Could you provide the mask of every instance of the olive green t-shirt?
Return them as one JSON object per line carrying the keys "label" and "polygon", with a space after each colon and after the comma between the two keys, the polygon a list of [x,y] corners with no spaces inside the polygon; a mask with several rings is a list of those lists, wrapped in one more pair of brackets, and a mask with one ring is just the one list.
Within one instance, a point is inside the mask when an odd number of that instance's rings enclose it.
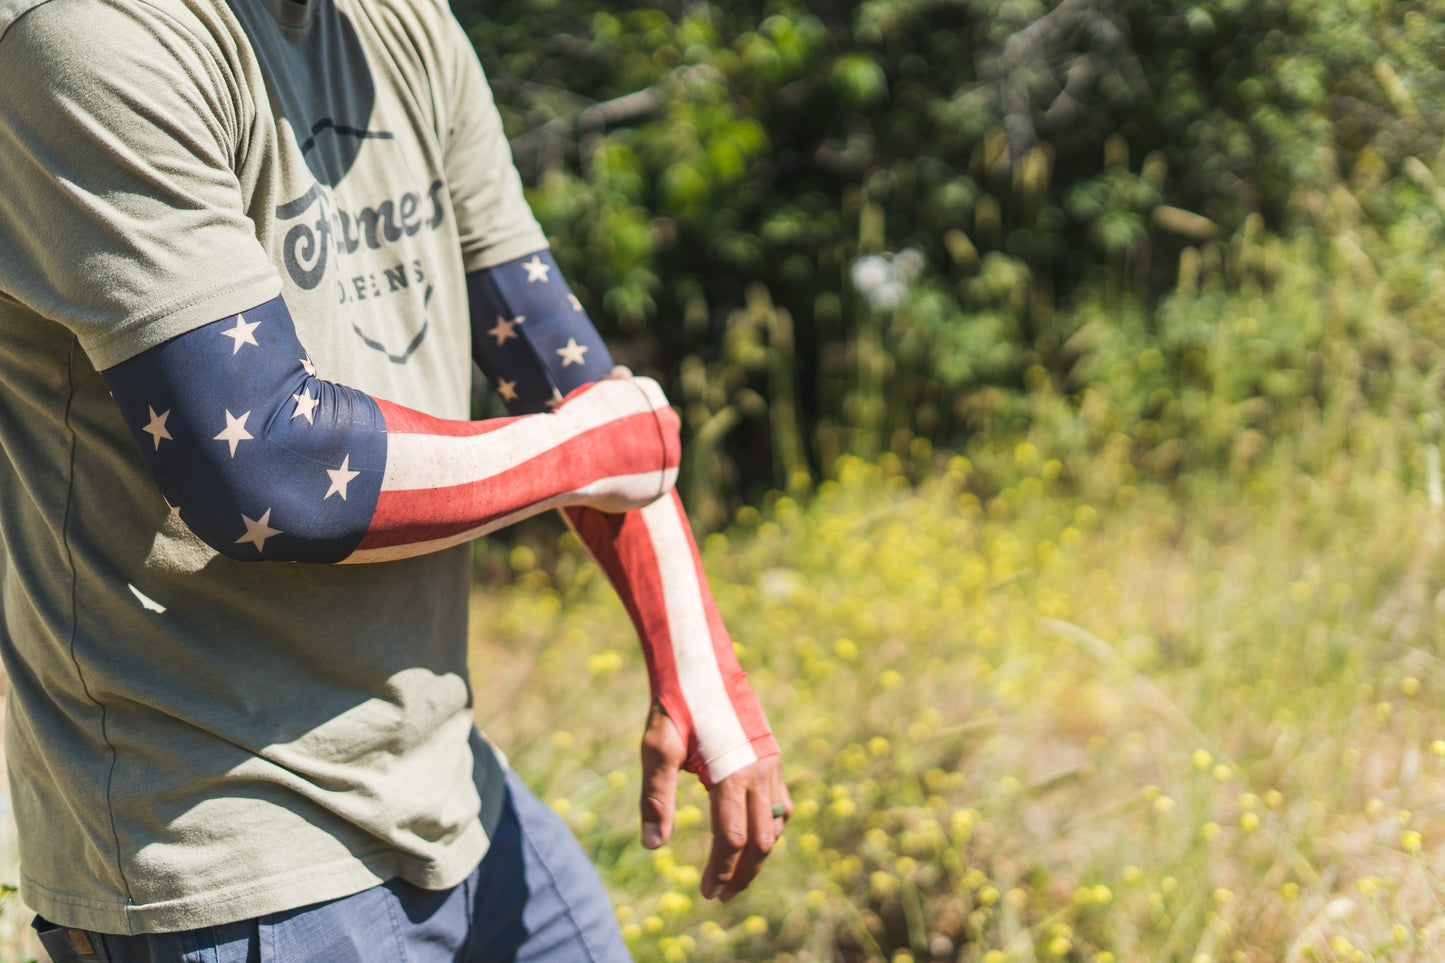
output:
{"label": "olive green t-shirt", "polygon": [[3,582],[0,651],[8,675],[7,754],[26,902],[54,922],[109,933],[164,931],[218,924],[350,894],[397,875],[430,889],[459,883],[482,857],[501,796],[498,760],[473,734],[466,656],[469,563],[466,548],[369,566],[233,562],[203,545],[159,494],[98,373],[153,345],[283,294],[318,375],[442,417],[467,417],[472,370],[464,274],[547,246],[526,205],[485,79],[464,33],[438,0],[0,0],[0,529]]}

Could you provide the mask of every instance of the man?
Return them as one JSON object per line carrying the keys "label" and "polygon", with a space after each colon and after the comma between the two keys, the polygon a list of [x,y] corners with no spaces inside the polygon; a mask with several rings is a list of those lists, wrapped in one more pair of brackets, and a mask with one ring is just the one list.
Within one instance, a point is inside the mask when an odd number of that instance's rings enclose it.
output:
{"label": "man", "polygon": [[[668,838],[677,769],[697,771],[711,791],[714,843],[702,880],[704,895],[731,898],[753,878],[789,811],[774,741],[732,655],[673,489],[679,455],[676,420],[655,383],[618,374],[563,281],[525,204],[483,75],[459,27],[439,0],[14,0],[0,5],[0,513],[7,568],[0,649],[10,679],[7,730],[11,791],[21,835],[22,891],[52,956],[60,960],[626,959],[606,897],[575,843],[474,732],[465,661],[469,539],[547,507],[560,507],[611,577],[641,634],[654,696],[644,742],[643,840],[654,847]],[[518,417],[467,422],[472,359],[479,361]]]}

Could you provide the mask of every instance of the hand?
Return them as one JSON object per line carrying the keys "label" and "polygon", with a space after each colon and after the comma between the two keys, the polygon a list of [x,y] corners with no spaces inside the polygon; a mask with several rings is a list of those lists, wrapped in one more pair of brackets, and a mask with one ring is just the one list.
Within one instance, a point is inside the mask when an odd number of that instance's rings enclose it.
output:
{"label": "hand", "polygon": [[[782,777],[780,756],[775,754],[763,758],[721,780],[709,790],[712,846],[701,880],[702,895],[728,902],[750,884],[777,840],[793,807]],[[655,850],[667,841],[673,829],[678,775],[686,755],[686,746],[674,723],[655,701],[650,711],[642,744],[643,771],[641,808],[643,846]],[[781,802],[783,815],[772,816],[773,804]]]}

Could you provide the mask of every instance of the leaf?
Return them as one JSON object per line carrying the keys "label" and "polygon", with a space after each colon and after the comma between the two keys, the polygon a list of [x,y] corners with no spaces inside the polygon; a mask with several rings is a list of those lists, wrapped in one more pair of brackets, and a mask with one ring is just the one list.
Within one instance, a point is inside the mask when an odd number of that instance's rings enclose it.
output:
{"label": "leaf", "polygon": [[846,103],[856,107],[868,106],[886,99],[888,92],[887,78],[881,66],[866,54],[854,54],[841,57],[834,63],[831,74],[834,85]]}

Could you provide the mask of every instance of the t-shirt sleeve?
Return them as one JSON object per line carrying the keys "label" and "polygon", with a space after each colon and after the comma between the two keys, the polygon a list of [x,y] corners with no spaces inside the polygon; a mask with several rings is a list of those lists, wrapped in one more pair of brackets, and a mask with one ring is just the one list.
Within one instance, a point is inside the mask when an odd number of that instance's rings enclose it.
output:
{"label": "t-shirt sleeve", "polygon": [[481,64],[460,25],[448,13],[442,61],[447,65],[445,152],[444,162],[453,206],[458,224],[465,268],[469,272],[491,267],[548,247],[547,240],[527,204],[503,126]]}
{"label": "t-shirt sleeve", "polygon": [[20,18],[0,38],[0,252],[0,294],[70,328],[97,368],[107,368],[172,337],[275,297],[281,283],[246,215],[232,159],[238,155],[240,102],[216,45],[195,25],[142,1],[122,4],[107,0],[47,0]]}

